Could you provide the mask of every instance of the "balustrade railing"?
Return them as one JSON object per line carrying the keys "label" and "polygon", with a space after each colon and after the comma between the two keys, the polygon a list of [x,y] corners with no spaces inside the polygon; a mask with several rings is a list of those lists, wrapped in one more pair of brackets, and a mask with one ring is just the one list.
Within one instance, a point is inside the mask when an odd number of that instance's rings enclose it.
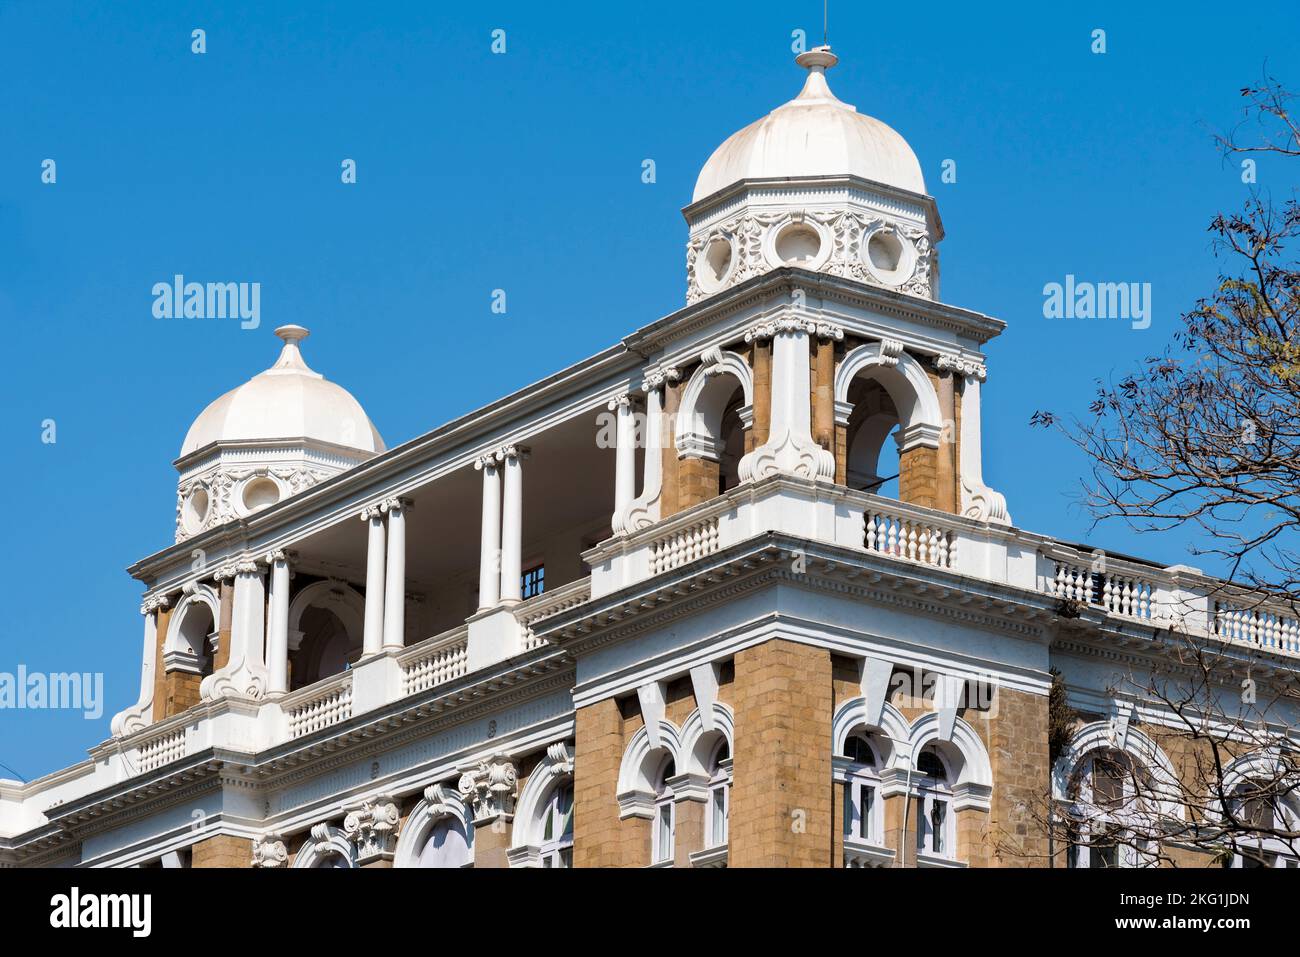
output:
{"label": "balustrade railing", "polygon": [[398,659],[403,672],[403,686],[406,695],[422,692],[465,675],[468,670],[468,629],[464,625],[446,634],[439,635],[404,650]]}
{"label": "balustrade railing", "polygon": [[343,674],[309,687],[288,697],[281,704],[287,718],[290,738],[297,738],[340,723],[350,718],[352,714],[352,675],[345,671]]}

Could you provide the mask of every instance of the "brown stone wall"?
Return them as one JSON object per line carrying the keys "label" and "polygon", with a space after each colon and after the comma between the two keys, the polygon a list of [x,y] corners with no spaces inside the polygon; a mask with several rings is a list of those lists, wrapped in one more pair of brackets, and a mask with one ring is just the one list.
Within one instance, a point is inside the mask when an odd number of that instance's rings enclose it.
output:
{"label": "brown stone wall", "polygon": [[678,500],[679,510],[683,510],[718,496],[720,463],[697,457],[685,457],[677,460],[678,484]]}
{"label": "brown stone wall", "polygon": [[835,364],[835,344],[833,340],[814,338],[810,350],[811,373],[812,437],[821,447],[834,453],[836,449],[833,395]]}
{"label": "brown stone wall", "polygon": [[234,588],[232,579],[226,579],[219,582],[220,592],[220,619],[218,623],[218,644],[213,663],[214,671],[225,667],[229,661],[233,608]]}
{"label": "brown stone wall", "polygon": [[941,414],[944,425],[940,437],[940,445],[936,459],[936,492],[937,508],[956,514],[960,500],[958,492],[958,472],[956,454],[956,418],[954,380],[950,371],[941,374],[929,373],[939,396]]}
{"label": "brown stone wall", "polygon": [[931,508],[940,508],[939,481],[939,450],[925,447],[915,447],[899,454],[899,499],[904,502]]}
{"label": "brown stone wall", "polygon": [[675,444],[675,418],[680,405],[681,395],[685,385],[684,381],[665,385],[663,407],[664,415],[661,434],[663,446],[661,451],[662,479],[660,502],[660,516],[665,519],[680,510],[678,492],[679,479],[678,474],[678,460]]}
{"label": "brown stone wall", "polygon": [[627,738],[640,726],[639,718],[625,718],[616,699],[607,699],[577,710],[575,730],[574,867],[644,866],[649,860],[650,822],[642,819],[619,820],[617,781]]}
{"label": "brown stone wall", "polygon": [[219,835],[193,844],[191,867],[196,868],[246,868],[251,866],[251,852],[252,842],[248,839],[227,835]]}
{"label": "brown stone wall", "polygon": [[156,722],[167,716],[166,705],[167,692],[163,662],[163,650],[172,612],[171,608],[157,612],[156,643],[154,677],[153,714],[152,720]]}
{"label": "brown stone wall", "polygon": [[163,716],[168,717],[178,714],[199,703],[199,691],[202,678],[201,674],[179,671],[169,671],[164,676],[164,703]]}
{"label": "brown stone wall", "polygon": [[1047,834],[1041,823],[1041,811],[1050,793],[1050,768],[1048,752],[1048,696],[1004,689],[997,691],[997,716],[986,721],[970,721],[986,738],[993,771],[992,808],[989,816],[990,862],[993,866],[1038,867],[1047,866],[1048,848]]}
{"label": "brown stone wall", "polygon": [[830,746],[832,707],[831,657],[829,652],[779,638],[736,654],[734,688],[736,732],[729,833],[729,865],[740,867],[771,866],[825,867],[831,864],[833,837]]}
{"label": "brown stone wall", "polygon": [[753,342],[750,360],[754,380],[753,395],[753,424],[746,437],[746,452],[751,451],[766,442],[770,432],[772,385],[772,340],[763,340]]}

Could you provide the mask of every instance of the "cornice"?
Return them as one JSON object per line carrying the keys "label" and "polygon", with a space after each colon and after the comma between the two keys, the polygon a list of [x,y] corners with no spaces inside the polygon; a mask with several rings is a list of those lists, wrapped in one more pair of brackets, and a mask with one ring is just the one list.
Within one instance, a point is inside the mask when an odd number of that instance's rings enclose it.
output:
{"label": "cornice", "polygon": [[[973,579],[930,566],[914,565],[771,531],[630,587],[546,618],[534,628],[537,635],[578,655],[629,639],[763,587],[780,584],[838,593],[860,600],[998,632],[1021,639],[1044,642],[1050,638],[1054,599],[1039,593]],[[795,573],[788,564],[794,552],[802,552],[808,570]]]}
{"label": "cornice", "polygon": [[939,328],[984,343],[1000,334],[1007,325],[1002,320],[955,306],[827,274],[784,265],[754,277],[684,308],[624,338],[623,342],[629,350],[647,356],[666,349],[674,342],[694,334],[704,328],[769,301],[773,296],[798,289],[805,295],[812,293],[841,304],[875,311],[889,317]]}

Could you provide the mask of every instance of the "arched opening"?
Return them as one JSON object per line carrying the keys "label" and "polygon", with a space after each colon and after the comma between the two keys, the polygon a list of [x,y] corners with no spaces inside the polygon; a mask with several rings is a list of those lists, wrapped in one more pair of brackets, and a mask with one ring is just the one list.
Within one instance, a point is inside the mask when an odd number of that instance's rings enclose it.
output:
{"label": "arched opening", "polygon": [[423,868],[460,868],[469,866],[471,862],[471,839],[463,822],[455,816],[448,814],[435,821],[429,829],[428,836],[420,852],[416,866]]}
{"label": "arched opening", "polygon": [[897,499],[899,492],[899,458],[897,442],[899,419],[897,408],[887,390],[876,380],[860,375],[849,386],[849,400],[853,406],[846,432],[847,459],[846,484],[854,489]]}
{"label": "arched opening", "polygon": [[331,607],[311,606],[303,610],[300,620],[300,641],[289,653],[291,690],[295,690],[348,669],[360,659],[363,648],[361,634],[351,632],[340,616]]}
{"label": "arched opening", "polygon": [[212,673],[213,654],[215,650],[212,645],[216,629],[212,610],[206,602],[194,601],[187,605],[177,626],[175,650],[192,662],[195,673],[206,676]]}
{"label": "arched opening", "polygon": [[743,399],[741,391],[738,386],[730,400],[721,420],[720,432],[719,475],[719,495],[739,485],[739,464],[745,453],[745,429],[740,415]]}

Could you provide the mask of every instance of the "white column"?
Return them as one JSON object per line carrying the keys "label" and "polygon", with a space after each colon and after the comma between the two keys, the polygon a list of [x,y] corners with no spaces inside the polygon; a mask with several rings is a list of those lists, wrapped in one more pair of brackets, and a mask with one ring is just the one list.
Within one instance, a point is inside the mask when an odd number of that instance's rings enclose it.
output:
{"label": "white column", "polygon": [[285,551],[278,550],[267,554],[266,561],[271,568],[268,633],[266,646],[267,666],[269,677],[268,695],[288,693],[288,625],[290,601],[290,580],[289,557]]}
{"label": "white column", "polygon": [[136,704],[115,715],[111,722],[111,734],[115,737],[122,737],[143,729],[152,722],[155,664],[157,652],[157,612],[167,607],[169,602],[165,596],[147,600],[140,609],[144,622],[140,685],[139,695]]}
{"label": "white column", "polygon": [[387,513],[388,520],[387,537],[387,563],[385,575],[386,584],[384,604],[383,635],[383,651],[399,650],[405,646],[405,580],[406,548],[405,515],[411,506],[411,501],[400,498],[391,498],[381,503],[381,510]]}
{"label": "white column", "polygon": [[385,530],[383,516],[378,504],[363,509],[360,515],[361,520],[368,523],[367,570],[363,638],[363,655],[367,656],[381,652],[383,641],[385,584]]}
{"label": "white column", "polygon": [[635,497],[635,419],[631,395],[623,394],[608,402],[608,410],[616,412],[616,458],[614,511],[611,522],[615,533],[624,531],[627,510]]}
{"label": "white column", "polygon": [[496,605],[500,597],[501,519],[501,480],[495,453],[477,459],[474,469],[483,471],[483,484],[480,573],[479,585],[479,610],[484,611]]}
{"label": "white column", "polygon": [[662,482],[663,447],[665,443],[664,398],[667,385],[678,380],[681,374],[674,367],[650,371],[642,385],[646,395],[646,426],[644,438],[643,469],[643,486],[641,494],[631,501],[623,514],[616,517],[613,531],[637,531],[659,520]]}
{"label": "white column", "polygon": [[503,509],[501,551],[501,583],[500,594],[502,603],[517,603],[521,597],[522,553],[522,488],[521,461],[527,451],[521,447],[509,446],[504,449]]}

